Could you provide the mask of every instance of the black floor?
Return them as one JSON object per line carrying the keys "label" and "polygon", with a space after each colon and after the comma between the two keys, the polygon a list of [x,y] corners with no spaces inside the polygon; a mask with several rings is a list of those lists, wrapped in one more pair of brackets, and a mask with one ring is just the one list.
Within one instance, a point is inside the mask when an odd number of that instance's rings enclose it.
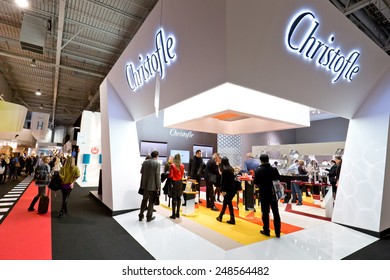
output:
{"label": "black floor", "polygon": [[91,190],[96,190],[96,188],[81,188],[77,185],[72,192],[68,204],[68,215],[61,218],[56,217],[61,206],[62,199],[61,190],[52,195],[52,231],[53,259],[58,260],[153,260],[154,258],[133,238],[113,219],[109,210],[100,203],[96,201],[90,193]]}
{"label": "black floor", "polygon": [[344,260],[390,260],[390,237],[389,235],[371,244],[360,250],[359,250],[352,254],[344,258]]}

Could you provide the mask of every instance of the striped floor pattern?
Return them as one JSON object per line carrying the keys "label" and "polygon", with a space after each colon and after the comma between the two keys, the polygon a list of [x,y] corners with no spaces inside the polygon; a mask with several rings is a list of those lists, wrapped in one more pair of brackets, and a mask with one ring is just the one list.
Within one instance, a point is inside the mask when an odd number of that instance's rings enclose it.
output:
{"label": "striped floor pattern", "polygon": [[32,180],[32,176],[28,176],[30,177],[27,177],[7,193],[4,197],[0,198],[0,224],[4,221],[8,214],[19,199],[25,191],[27,187],[28,187]]}

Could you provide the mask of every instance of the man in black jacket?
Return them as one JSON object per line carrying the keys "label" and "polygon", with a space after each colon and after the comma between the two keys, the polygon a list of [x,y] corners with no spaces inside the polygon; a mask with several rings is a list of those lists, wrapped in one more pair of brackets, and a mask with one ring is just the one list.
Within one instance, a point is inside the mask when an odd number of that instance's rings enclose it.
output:
{"label": "man in black jacket", "polygon": [[267,236],[270,236],[269,221],[269,213],[271,207],[274,218],[274,228],[276,237],[280,238],[281,227],[281,223],[278,206],[278,201],[273,191],[273,181],[280,180],[280,175],[277,169],[271,166],[269,162],[269,158],[267,154],[262,154],[260,157],[261,164],[260,165],[255,172],[254,184],[258,186],[260,190],[260,196],[262,216],[263,226],[263,230],[260,230],[260,233]]}
{"label": "man in black jacket", "polygon": [[197,182],[196,187],[196,191],[199,192],[200,192],[200,184],[203,173],[204,165],[202,157],[202,153],[201,150],[197,150],[194,155],[191,167],[190,174],[190,178],[196,180]]}
{"label": "man in black jacket", "polygon": [[218,153],[214,153],[212,157],[212,159],[208,160],[205,170],[206,190],[206,200],[207,208],[212,208],[210,209],[214,211],[218,211],[218,210],[215,206],[214,201],[215,203],[214,190],[214,186],[219,187],[220,185],[220,174],[218,165],[220,162],[220,156]]}

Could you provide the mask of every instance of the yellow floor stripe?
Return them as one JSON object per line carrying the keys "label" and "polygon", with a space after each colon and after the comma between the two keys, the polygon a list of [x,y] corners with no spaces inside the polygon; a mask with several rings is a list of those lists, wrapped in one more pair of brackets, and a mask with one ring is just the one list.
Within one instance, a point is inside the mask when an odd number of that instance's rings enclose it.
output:
{"label": "yellow floor stripe", "polygon": [[[270,238],[259,233],[262,228],[261,225],[251,222],[250,218],[261,222],[261,213],[260,208],[256,205],[256,212],[249,211],[245,211],[245,207],[241,202],[239,205],[239,216],[244,218],[235,217],[236,225],[231,225],[226,223],[230,218],[228,208],[226,211],[222,223],[217,221],[216,218],[220,212],[214,211],[206,207],[200,206],[195,210],[195,215],[183,216],[224,236],[243,245],[247,245],[267,240],[276,236],[272,229]],[[312,204],[314,198],[305,196],[304,192],[302,196],[304,202]],[[170,209],[168,206],[160,205],[165,208]],[[218,205],[219,210],[223,205]],[[273,222],[271,219],[270,221],[271,225]],[[237,201],[235,197],[233,201]]]}
{"label": "yellow floor stripe", "polygon": [[[222,235],[243,245],[247,245],[266,240],[276,236],[272,230],[270,238],[259,233],[262,228],[262,226],[253,223],[236,217],[236,225],[231,225],[225,222],[230,219],[230,215],[225,213],[222,223],[217,221],[216,218],[220,212],[214,211],[210,209],[205,207],[200,206],[195,210],[196,214],[194,215],[182,216],[199,224],[217,232]],[[240,209],[244,209],[244,205],[239,205],[240,211],[240,216],[247,216],[250,212]],[[260,219],[261,213],[257,212],[256,211],[254,219]],[[223,206],[220,205],[219,208]]]}
{"label": "yellow floor stripe", "polygon": [[209,210],[209,209],[204,207],[200,207],[196,210],[198,215],[195,217],[188,217],[188,218],[201,224],[241,244],[246,245],[266,240],[275,236],[273,232],[271,237],[266,237],[258,232],[263,228],[258,225],[248,221],[236,217],[236,225],[231,225],[225,222],[230,219],[230,215],[226,214],[224,215],[222,223],[217,221],[216,218],[219,214],[219,212]]}

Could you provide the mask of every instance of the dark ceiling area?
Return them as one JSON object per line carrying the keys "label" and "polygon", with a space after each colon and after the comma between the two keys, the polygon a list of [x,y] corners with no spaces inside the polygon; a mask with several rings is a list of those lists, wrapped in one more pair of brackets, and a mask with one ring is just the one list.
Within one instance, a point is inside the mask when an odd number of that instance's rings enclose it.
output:
{"label": "dark ceiling area", "polygon": [[[50,114],[51,127],[60,126],[70,127],[76,126],[83,110],[100,111],[99,86],[145,20],[158,1],[151,0],[28,0],[29,7],[21,8],[15,4],[15,0],[0,0],[0,73],[11,90],[10,98],[5,100],[27,107],[29,112],[41,112]],[[343,0],[329,0],[338,9],[384,51],[390,55],[390,25],[390,0],[363,0],[359,1]],[[36,95],[37,90],[41,92],[40,96]]]}

